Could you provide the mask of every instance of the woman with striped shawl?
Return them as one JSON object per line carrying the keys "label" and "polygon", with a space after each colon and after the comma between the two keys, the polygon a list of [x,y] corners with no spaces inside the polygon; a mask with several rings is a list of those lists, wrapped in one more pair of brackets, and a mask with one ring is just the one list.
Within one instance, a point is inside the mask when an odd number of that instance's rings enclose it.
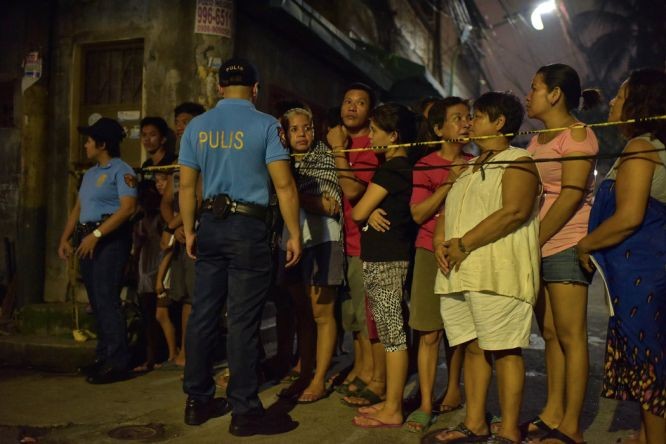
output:
{"label": "woman with striped shawl", "polygon": [[[341,193],[333,159],[329,150],[323,142],[315,141],[312,113],[304,108],[294,108],[287,111],[281,119],[285,141],[293,155],[294,173],[299,191],[301,232],[304,250],[300,263],[295,267],[288,269],[278,267],[281,274],[278,278],[279,283],[287,287],[293,300],[296,313],[298,344],[301,361],[300,378],[281,392],[280,396],[294,399],[299,403],[312,403],[326,397],[325,376],[331,361],[336,341],[336,322],[334,316],[334,302],[344,278],[341,206]],[[284,230],[280,246],[286,245],[288,233]],[[285,251],[281,249],[280,259],[284,261]]]}

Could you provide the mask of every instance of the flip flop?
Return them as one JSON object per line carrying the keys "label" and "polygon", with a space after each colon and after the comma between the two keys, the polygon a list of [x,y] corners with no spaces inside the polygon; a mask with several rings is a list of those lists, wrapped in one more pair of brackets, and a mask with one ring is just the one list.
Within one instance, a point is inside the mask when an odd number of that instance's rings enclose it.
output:
{"label": "flip flop", "polygon": [[[359,393],[367,387],[367,383],[366,383],[361,379],[359,377],[355,377],[352,381],[345,382],[336,387],[335,390],[336,392],[341,394],[344,396],[350,396]],[[352,385],[356,386],[357,389],[353,391],[348,388]]]}
{"label": "flip flop", "polygon": [[176,361],[166,361],[165,363],[161,364],[161,366],[156,370],[165,371],[181,370],[185,367],[179,365],[174,362]]}
{"label": "flip flop", "polygon": [[488,444],[520,444],[520,442],[517,442],[505,437],[500,436],[495,434],[494,434],[486,441],[484,441]]}
{"label": "flip flop", "polygon": [[143,374],[151,371],[155,368],[153,363],[152,364],[145,363],[140,365],[133,368],[132,371],[134,373]]}
{"label": "flip flop", "polygon": [[454,406],[443,404],[439,404],[438,407],[434,407],[432,411],[433,414],[438,415],[442,415],[447,414],[460,409],[465,405],[461,403],[455,406]]}
{"label": "flip flop", "polygon": [[555,428],[553,429],[540,439],[541,441],[550,440],[556,440],[561,442],[564,444],[586,444],[586,441],[577,442],[572,438]]}
{"label": "flip flop", "polygon": [[[383,407],[375,407],[375,406],[380,404],[372,404],[374,405],[365,406],[361,406],[357,408],[357,414],[360,416],[370,416],[374,415],[384,408]],[[372,409],[375,411],[369,412],[362,412],[361,409]]]}
{"label": "flip flop", "polygon": [[[536,416],[530,420],[519,425],[519,428],[523,437],[527,437],[531,435],[542,433],[549,433],[554,429],[549,426],[542,420],[540,416]],[[537,430],[531,431],[529,429],[530,425],[533,425],[537,427]]]}
{"label": "flip flop", "polygon": [[[490,432],[492,434],[496,434],[500,431],[502,420],[501,416],[494,415],[490,412],[486,412],[485,418],[487,423],[489,424]],[[522,430],[521,432],[521,436],[525,436],[523,435],[522,434]]]}
{"label": "flip flop", "polygon": [[350,402],[344,399],[345,398],[341,399],[341,402],[349,407],[355,408],[373,405],[381,402],[383,399],[378,395],[368,388],[367,387],[362,390],[353,394],[348,395],[356,398],[360,398],[369,402],[360,404]]}
{"label": "flip flop", "polygon": [[301,381],[297,379],[297,380],[288,386],[284,388],[277,393],[277,397],[283,399],[296,401],[302,394],[309,385],[309,382]]}
{"label": "flip flop", "polygon": [[[485,442],[492,436],[488,434],[482,435],[476,434],[467,428],[464,423],[460,422],[456,427],[435,430],[430,432],[423,436],[421,443],[424,444],[449,443],[462,442],[466,443],[477,442]],[[447,441],[442,441],[436,437],[443,432],[456,432],[462,434],[462,437],[454,438]]]}
{"label": "flip flop", "polygon": [[300,376],[300,372],[298,372],[294,370],[290,370],[281,380],[280,383],[291,383],[296,381]]}
{"label": "flip flop", "polygon": [[[413,433],[423,433],[434,423],[433,415],[422,411],[423,410],[414,410],[408,417],[405,422],[404,427],[408,432]],[[416,424],[421,426],[420,430],[416,430],[409,427],[410,423]]]}
{"label": "flip flop", "polygon": [[[329,397],[330,392],[326,391],[325,391],[319,395],[314,395],[315,396],[311,399],[306,400],[296,399],[296,403],[299,404],[311,404],[321,400]],[[299,397],[299,398],[305,395],[313,395],[313,394],[303,392]]]}
{"label": "flip flop", "polygon": [[402,424],[388,424],[381,421],[373,417],[369,417],[361,416],[361,418],[375,422],[375,424],[359,424],[356,422],[356,418],[352,418],[352,424],[358,427],[366,429],[387,428],[389,429],[402,427]]}

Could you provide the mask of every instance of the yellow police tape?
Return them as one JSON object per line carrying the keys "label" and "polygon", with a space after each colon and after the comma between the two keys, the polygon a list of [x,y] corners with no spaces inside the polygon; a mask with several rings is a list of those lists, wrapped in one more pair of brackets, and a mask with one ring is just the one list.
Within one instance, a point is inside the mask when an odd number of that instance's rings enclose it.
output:
{"label": "yellow police tape", "polygon": [[[658,120],[666,120],[666,115],[630,119],[622,121],[593,123],[589,124],[583,123],[569,127],[564,127],[544,129],[519,131],[514,133],[500,135],[478,136],[454,139],[441,139],[433,141],[416,142],[359,148],[345,149],[332,149],[331,154],[351,152],[370,151],[384,151],[397,148],[420,148],[435,145],[439,145],[445,142],[466,142],[489,139],[500,137],[513,137],[524,135],[558,132],[577,127],[599,128]],[[622,155],[614,154],[601,154],[593,156],[577,156],[562,158],[531,160],[528,162],[546,162],[601,159],[619,157]],[[180,165],[174,164],[173,165],[155,166],[148,167],[138,170],[150,172],[167,172],[179,169]],[[346,169],[334,168],[339,171],[367,171],[374,170],[377,168],[350,168]],[[496,162],[488,161],[487,164],[498,163],[523,163],[525,162],[507,161]],[[664,150],[651,150],[632,154],[648,153],[652,152],[663,151]],[[294,157],[306,155],[308,153],[295,153],[290,155]],[[415,167],[415,169],[431,169],[434,167]],[[81,170],[77,170],[74,174],[81,174]],[[449,168],[457,165],[447,165],[447,168]],[[329,169],[323,167],[320,169]]]}

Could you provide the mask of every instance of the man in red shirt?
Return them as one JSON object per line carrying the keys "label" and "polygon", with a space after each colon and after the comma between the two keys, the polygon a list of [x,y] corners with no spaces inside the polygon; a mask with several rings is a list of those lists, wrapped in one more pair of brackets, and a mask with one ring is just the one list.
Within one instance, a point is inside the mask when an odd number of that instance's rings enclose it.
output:
{"label": "man in red shirt", "polygon": [[[362,275],[362,263],[360,259],[360,231],[358,225],[351,218],[351,209],[363,195],[374,174],[374,170],[379,164],[379,159],[373,151],[335,152],[342,149],[365,148],[371,146],[369,134],[369,114],[375,104],[374,93],[370,87],[361,83],[355,83],[346,88],[341,108],[341,125],[332,128],[327,135],[327,140],[333,151],[340,185],[343,192],[343,203],[345,246],[347,261],[347,278],[351,298],[342,303],[342,321],[344,330],[352,332],[354,339],[354,348],[355,358],[354,365],[343,384],[338,388],[339,392],[346,395],[381,395],[385,390],[385,377],[376,382],[373,377],[374,364],[373,355],[373,347],[369,341],[365,309],[365,293]],[[359,405],[367,405],[367,397],[363,396]],[[376,365],[384,371],[385,366],[383,360]],[[369,169],[364,171],[351,171],[350,168]],[[383,349],[377,351],[376,355],[384,356]]]}

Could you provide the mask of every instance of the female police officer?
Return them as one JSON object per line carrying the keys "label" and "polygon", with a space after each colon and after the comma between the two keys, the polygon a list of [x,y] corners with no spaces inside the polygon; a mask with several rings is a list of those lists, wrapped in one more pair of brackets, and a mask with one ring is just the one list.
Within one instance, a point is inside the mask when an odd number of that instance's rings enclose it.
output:
{"label": "female police officer", "polygon": [[76,248],[75,253],[80,259],[80,268],[89,299],[97,319],[98,339],[95,362],[86,368],[87,381],[96,385],[118,381],[127,378],[130,357],[127,347],[125,321],[120,304],[120,295],[123,272],[130,253],[131,241],[131,231],[128,220],[136,208],[136,177],[131,167],[120,159],[120,143],[124,136],[123,128],[113,119],[101,118],[93,125],[79,128],[79,132],[88,137],[85,146],[87,158],[97,163],[84,174],[76,203],[70,214],[61,238],[58,253],[62,259],[67,259],[74,251],[69,239],[74,238]]}

